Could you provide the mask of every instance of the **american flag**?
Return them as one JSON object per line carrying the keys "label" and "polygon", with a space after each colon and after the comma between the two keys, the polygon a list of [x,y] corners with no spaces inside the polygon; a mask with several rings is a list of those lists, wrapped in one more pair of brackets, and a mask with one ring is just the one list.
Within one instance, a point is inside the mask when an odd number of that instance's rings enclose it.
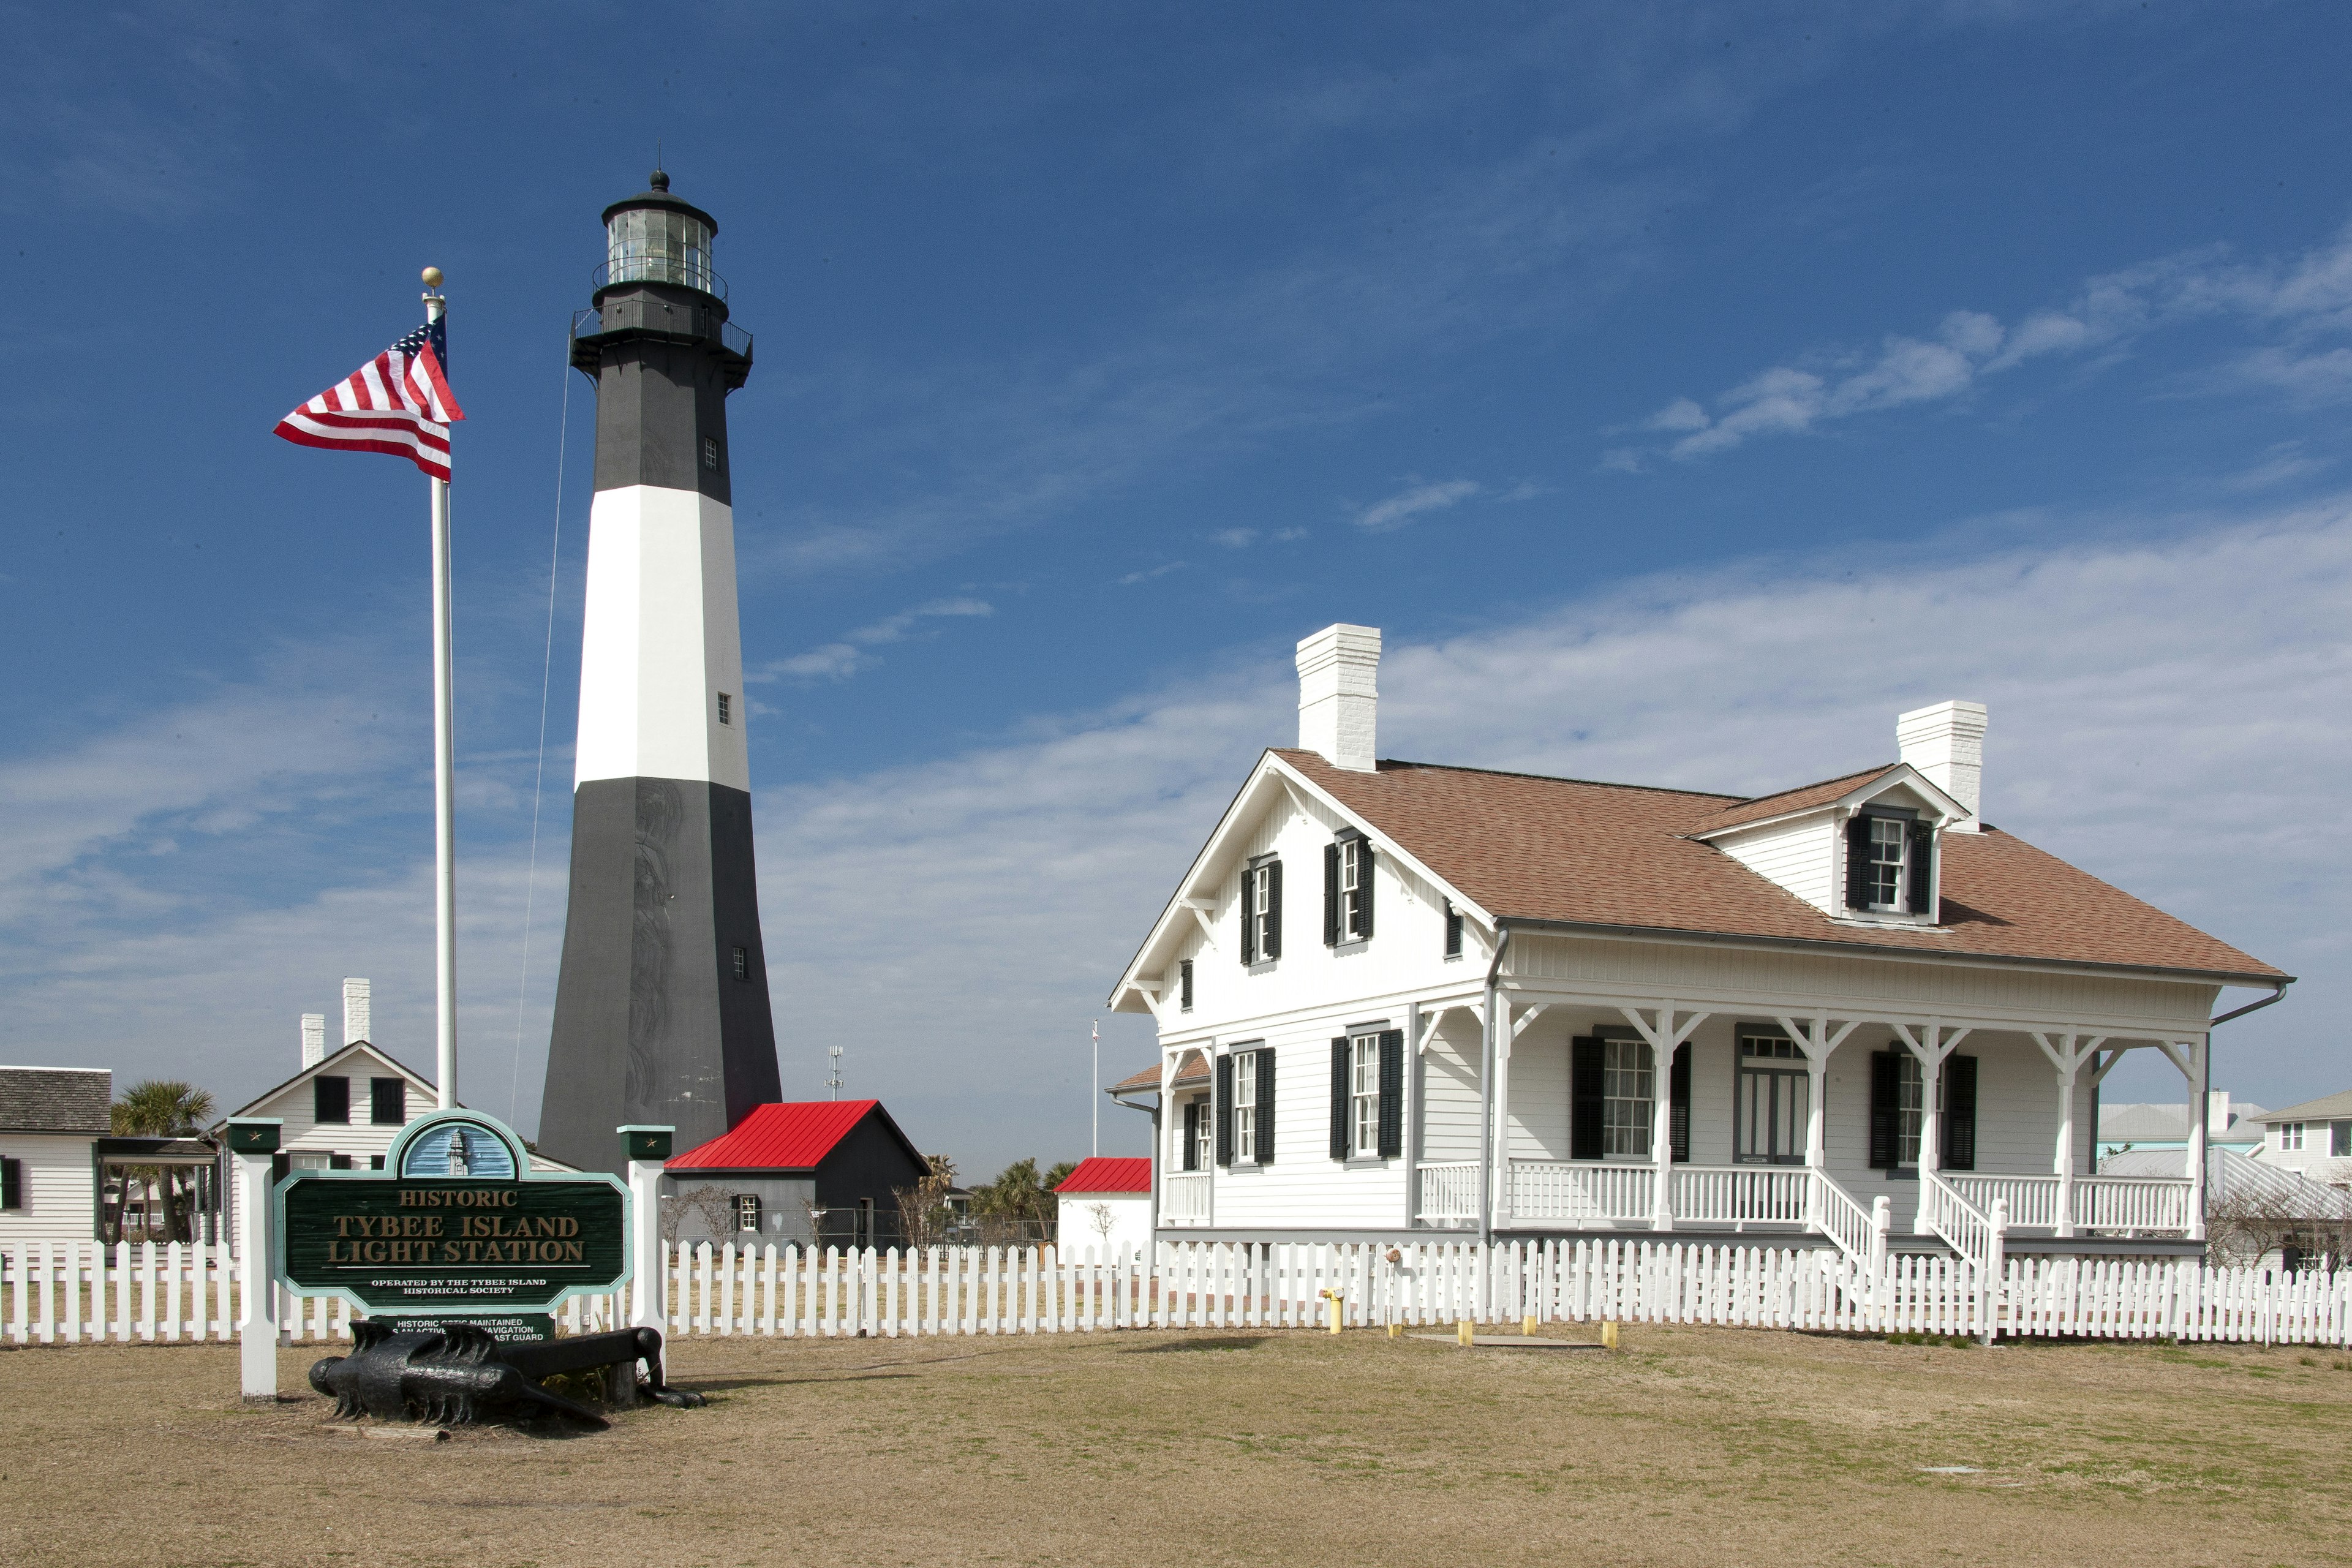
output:
{"label": "american flag", "polygon": [[299,445],[405,456],[428,475],[446,481],[450,477],[449,423],[465,418],[445,379],[446,339],[444,323],[436,321],[407,334],[344,381],[310,399],[277,424],[275,434]]}

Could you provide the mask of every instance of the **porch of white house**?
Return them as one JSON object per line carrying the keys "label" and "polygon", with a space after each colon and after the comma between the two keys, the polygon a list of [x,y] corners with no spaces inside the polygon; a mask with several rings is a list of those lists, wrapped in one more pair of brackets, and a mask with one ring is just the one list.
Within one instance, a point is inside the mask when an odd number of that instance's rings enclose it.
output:
{"label": "porch of white house", "polygon": [[[1484,1013],[1478,997],[1424,1008],[1416,1019],[1412,1175],[1415,1224],[1445,1230],[1476,1226],[1483,1194],[1496,1232],[1692,1231],[1821,1236],[1855,1262],[1874,1267],[1893,1247],[1941,1244],[1981,1265],[2012,1247],[2066,1249],[2090,1238],[2202,1240],[2204,1135],[2197,1127],[2178,1180],[2119,1179],[2095,1175],[2094,1090],[2128,1048],[2159,1049],[2187,1078],[2191,1103],[2201,1103],[2206,1037],[2103,1032],[2076,1020],[2046,1023],[1713,1006],[1651,997],[1548,996],[1531,988],[1505,993],[1490,1097],[1481,1093]],[[1571,1158],[1570,1040],[1598,1036],[1612,1042],[1606,1153],[1600,1159]],[[1897,1051],[1917,1065],[1904,1075],[1917,1100],[1902,1164],[1889,1171],[1871,1165],[1872,1054]],[[1949,1169],[1942,1142],[1948,1061],[1958,1054],[1975,1058],[1974,1169]],[[1670,1062],[1681,1046],[1689,1049],[1686,1160],[1678,1160]]]}

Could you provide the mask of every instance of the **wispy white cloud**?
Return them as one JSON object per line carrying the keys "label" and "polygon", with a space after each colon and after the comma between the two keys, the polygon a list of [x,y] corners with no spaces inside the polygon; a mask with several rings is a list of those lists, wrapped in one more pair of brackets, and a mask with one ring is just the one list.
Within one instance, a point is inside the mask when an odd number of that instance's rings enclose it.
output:
{"label": "wispy white cloud", "polygon": [[1235,527],[1216,531],[1210,536],[1213,541],[1229,550],[1245,550],[1259,538],[1258,531],[1251,528]]}
{"label": "wispy white cloud", "polygon": [[[2194,320],[2224,315],[2284,339],[2246,352],[2221,366],[2215,378],[2279,390],[2305,402],[2331,402],[2352,395],[2352,348],[2327,345],[2323,339],[2352,330],[2352,227],[2326,245],[2290,259],[2241,264],[2218,247],[2189,251],[2093,279],[2065,305],[2032,311],[2011,329],[1982,311],[1959,310],[1948,313],[1932,337],[1892,335],[1869,351],[1822,349],[1766,370],[1717,395],[1710,406],[1679,395],[1637,424],[1636,429],[1668,437],[1664,454],[1682,461],[1723,452],[1764,436],[1810,434],[1834,421],[1912,405],[1949,403],[1966,397],[1983,380],[2043,357],[2121,349],[2144,333]],[[1640,448],[1621,447],[1603,455],[1603,469],[1635,473],[1643,467]]]}
{"label": "wispy white cloud", "polygon": [[845,679],[880,662],[873,648],[906,640],[928,621],[992,616],[994,606],[979,599],[961,596],[935,600],[890,616],[845,634],[839,639],[775,661],[746,674],[745,681],[764,683],[781,679],[802,681]]}
{"label": "wispy white cloud", "polygon": [[1465,500],[1481,493],[1481,484],[1467,479],[1432,482],[1415,482],[1404,489],[1360,510],[1353,519],[1358,526],[1373,532],[1398,529],[1428,513],[1448,510]]}
{"label": "wispy white cloud", "polygon": [[1137,584],[1152,580],[1182,569],[1186,563],[1179,561],[1160,563],[1152,567],[1135,570],[1122,575],[1115,580],[1115,585],[1126,586]]}

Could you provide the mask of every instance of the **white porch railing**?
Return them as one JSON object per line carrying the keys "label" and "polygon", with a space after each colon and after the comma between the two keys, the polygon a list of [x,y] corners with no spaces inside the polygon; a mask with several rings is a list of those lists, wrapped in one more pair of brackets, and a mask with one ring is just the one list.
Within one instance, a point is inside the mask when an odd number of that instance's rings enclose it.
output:
{"label": "white porch railing", "polygon": [[1655,1169],[1647,1165],[1619,1165],[1513,1160],[1510,1164],[1510,1217],[1512,1221],[1570,1221],[1589,1225],[1648,1225],[1654,1211]]}
{"label": "white porch railing", "polygon": [[2078,1177],[2075,1184],[2074,1218],[2078,1228],[2139,1232],[2188,1232],[2192,1185],[2187,1179]]}
{"label": "white porch railing", "polygon": [[[2077,1230],[2183,1233],[2188,1227],[2190,1184],[2186,1179],[2111,1177],[2083,1175],[2075,1177],[2072,1221]],[[2002,1175],[1945,1172],[1941,1179],[1971,1207],[1989,1215],[1994,1201],[2005,1202],[2010,1226],[2055,1231],[2059,1225],[2062,1183],[2056,1175]]]}
{"label": "white porch railing", "polygon": [[1205,1172],[1163,1173],[1161,1222],[1168,1224],[1206,1224],[1210,1217],[1211,1173]]}
{"label": "white porch railing", "polygon": [[1935,1171],[1922,1169],[1919,1173],[1920,1189],[1919,1212],[1928,1229],[1980,1272],[1996,1269],[2001,1254],[2006,1215],[2004,1202],[1996,1194],[1990,1212],[1979,1209],[1953,1187],[1949,1179]]}
{"label": "white porch railing", "polygon": [[1477,1220],[1479,1209],[1478,1193],[1481,1166],[1477,1162],[1423,1163],[1417,1170],[1416,1218],[1424,1223],[1441,1224]]}
{"label": "white porch railing", "polygon": [[1867,1209],[1823,1170],[1809,1169],[1803,1173],[1808,1178],[1812,1207],[1811,1222],[1837,1246],[1849,1262],[1864,1269],[1871,1279],[1878,1277],[1885,1256],[1885,1240],[1880,1229],[1880,1209]]}
{"label": "white porch railing", "polygon": [[1676,1166],[1670,1187],[1672,1215],[1677,1222],[1730,1226],[1743,1229],[1750,1224],[1801,1226],[1807,1222],[1807,1194],[1811,1173],[1803,1167],[1748,1166],[1720,1167]]}

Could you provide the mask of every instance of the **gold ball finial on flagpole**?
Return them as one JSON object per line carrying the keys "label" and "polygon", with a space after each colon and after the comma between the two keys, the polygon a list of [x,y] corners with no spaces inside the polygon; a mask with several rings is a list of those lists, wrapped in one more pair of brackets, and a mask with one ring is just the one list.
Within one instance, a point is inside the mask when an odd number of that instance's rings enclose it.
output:
{"label": "gold ball finial on flagpole", "polygon": [[437,289],[444,280],[444,275],[439,268],[427,265],[422,271],[422,282],[429,289]]}

